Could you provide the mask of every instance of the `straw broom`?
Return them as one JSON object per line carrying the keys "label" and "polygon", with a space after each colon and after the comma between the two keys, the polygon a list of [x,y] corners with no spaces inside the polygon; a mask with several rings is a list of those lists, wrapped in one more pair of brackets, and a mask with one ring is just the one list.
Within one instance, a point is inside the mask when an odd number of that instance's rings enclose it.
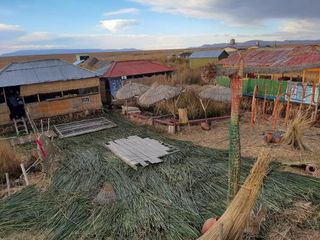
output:
{"label": "straw broom", "polygon": [[268,168],[270,161],[270,155],[268,151],[264,150],[260,154],[249,175],[237,194],[228,207],[224,214],[219,218],[218,222],[211,227],[205,234],[197,240],[241,240],[246,226],[250,218],[250,215],[253,208]]}

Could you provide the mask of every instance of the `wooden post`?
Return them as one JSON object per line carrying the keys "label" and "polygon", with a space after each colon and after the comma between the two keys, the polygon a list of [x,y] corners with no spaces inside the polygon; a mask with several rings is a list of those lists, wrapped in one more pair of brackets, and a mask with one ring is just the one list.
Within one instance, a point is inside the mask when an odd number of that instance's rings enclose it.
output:
{"label": "wooden post", "polygon": [[3,87],[2,90],[4,95],[5,103],[7,103],[7,98],[6,93]]}
{"label": "wooden post", "polygon": [[286,109],[285,122],[286,126],[288,123],[288,119],[289,121],[291,106],[290,108],[291,93],[292,88],[291,87],[289,88],[288,97]]}
{"label": "wooden post", "polygon": [[306,92],[306,86],[303,82],[302,84],[302,97],[299,108],[299,114],[301,112],[304,101],[305,96]]}
{"label": "wooden post", "polygon": [[272,129],[274,130],[276,129],[276,125],[278,120],[279,114],[278,110],[280,102],[280,94],[282,82],[281,82],[278,87],[278,89],[277,96],[275,101],[274,106],[272,117]]}
{"label": "wooden post", "polygon": [[303,70],[303,74],[302,81],[304,84],[305,80],[305,76],[306,70]]}
{"label": "wooden post", "polygon": [[251,114],[251,128],[253,128],[255,123],[256,117],[256,95],[258,90],[258,86],[256,85],[255,85],[253,94],[252,99]]}
{"label": "wooden post", "polygon": [[43,133],[44,129],[43,125],[43,121],[42,118],[40,122],[41,126],[41,133]]}
{"label": "wooden post", "polygon": [[28,187],[29,183],[29,182],[27,174],[25,169],[24,164],[20,164],[20,168],[21,167],[25,182]]}
{"label": "wooden post", "polygon": [[9,174],[7,173],[5,173],[6,180],[7,190],[8,195],[10,195],[10,183]]}
{"label": "wooden post", "polygon": [[267,96],[268,92],[268,88],[266,84],[265,86],[264,98],[263,105],[263,117],[265,115],[266,103]]}
{"label": "wooden post", "polygon": [[50,128],[50,118],[48,118],[47,121],[47,131],[49,134]]}
{"label": "wooden post", "polygon": [[317,119],[318,109],[320,98],[320,92],[319,85],[317,85],[316,90],[317,88],[318,96],[315,108],[314,117],[314,121],[318,120]]}

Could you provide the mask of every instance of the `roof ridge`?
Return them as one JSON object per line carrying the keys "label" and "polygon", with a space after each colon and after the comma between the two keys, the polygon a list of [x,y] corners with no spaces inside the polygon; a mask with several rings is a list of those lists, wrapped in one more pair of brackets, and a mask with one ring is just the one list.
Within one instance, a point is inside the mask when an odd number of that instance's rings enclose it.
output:
{"label": "roof ridge", "polygon": [[50,58],[46,59],[39,59],[24,61],[19,61],[21,62],[17,61],[9,63],[12,64],[20,64],[34,62],[44,61],[48,61],[51,60],[51,61],[55,60],[62,61],[62,59],[56,58]]}
{"label": "roof ridge", "polygon": [[62,59],[59,59],[61,62],[71,65],[76,68],[78,68],[85,71],[96,74],[96,76],[100,76],[94,71],[92,71],[88,69],[84,68],[80,66],[77,66]]}

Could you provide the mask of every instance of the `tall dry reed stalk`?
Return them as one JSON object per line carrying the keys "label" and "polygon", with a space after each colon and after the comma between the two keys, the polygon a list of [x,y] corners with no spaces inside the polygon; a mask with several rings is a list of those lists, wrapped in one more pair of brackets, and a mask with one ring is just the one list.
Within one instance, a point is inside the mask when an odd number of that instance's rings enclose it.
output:
{"label": "tall dry reed stalk", "polygon": [[19,154],[13,150],[13,149],[7,141],[1,141],[0,144],[0,182],[3,182],[5,178],[5,173],[9,173],[10,176],[17,176],[17,174],[21,172],[20,167],[20,160],[21,158]]}

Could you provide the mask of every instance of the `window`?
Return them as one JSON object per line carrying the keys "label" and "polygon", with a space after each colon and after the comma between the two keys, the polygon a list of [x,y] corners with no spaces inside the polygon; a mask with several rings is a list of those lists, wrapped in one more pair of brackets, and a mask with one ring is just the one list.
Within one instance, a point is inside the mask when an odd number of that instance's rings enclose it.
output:
{"label": "window", "polygon": [[40,101],[44,101],[50,99],[61,98],[62,96],[61,92],[52,92],[54,93],[40,94],[39,93]]}
{"label": "window", "polygon": [[29,96],[24,96],[24,100],[26,104],[29,103],[39,102],[38,101],[38,96],[36,95],[31,95]]}
{"label": "window", "polygon": [[79,89],[79,94],[81,95],[85,95],[97,93],[99,92],[99,88],[97,87],[89,87],[91,88],[87,88]]}
{"label": "window", "polygon": [[63,91],[63,96],[74,96],[79,95],[79,90],[78,89],[75,89],[71,90]]}
{"label": "window", "polygon": [[260,75],[260,79],[272,79],[272,76],[270,75]]}

